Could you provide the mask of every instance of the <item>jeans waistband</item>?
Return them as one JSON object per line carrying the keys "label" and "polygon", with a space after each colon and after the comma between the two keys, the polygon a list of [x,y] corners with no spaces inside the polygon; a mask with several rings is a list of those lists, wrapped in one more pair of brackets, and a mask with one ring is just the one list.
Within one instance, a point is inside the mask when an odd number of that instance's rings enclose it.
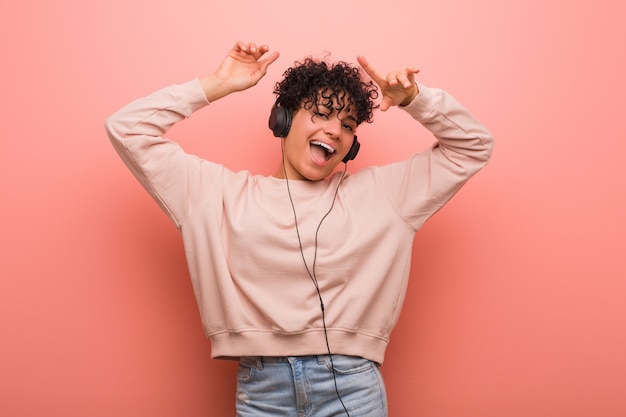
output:
{"label": "jeans waistband", "polygon": [[239,364],[250,367],[253,366],[259,369],[263,369],[263,364],[276,363],[295,363],[295,362],[312,360],[321,365],[327,362],[328,355],[304,355],[300,356],[242,356],[239,360]]}
{"label": "jeans waistband", "polygon": [[308,359],[317,360],[319,364],[324,362],[327,355],[305,355],[301,356],[248,356],[240,358],[240,362],[247,363],[251,363],[251,362],[259,364],[268,363],[287,363],[291,362],[295,360],[310,360]]}

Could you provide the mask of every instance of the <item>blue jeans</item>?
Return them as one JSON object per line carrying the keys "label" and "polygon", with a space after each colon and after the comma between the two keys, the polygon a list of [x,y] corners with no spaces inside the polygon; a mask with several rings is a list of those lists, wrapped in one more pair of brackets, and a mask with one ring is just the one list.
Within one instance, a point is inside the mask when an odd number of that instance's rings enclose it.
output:
{"label": "blue jeans", "polygon": [[339,355],[332,355],[332,362],[337,385],[336,389],[329,355],[282,357],[245,357],[240,359],[237,375],[237,396],[236,403],[237,417],[316,417],[347,416],[344,405],[351,417],[387,417],[387,403],[384,383],[377,364],[362,358]]}

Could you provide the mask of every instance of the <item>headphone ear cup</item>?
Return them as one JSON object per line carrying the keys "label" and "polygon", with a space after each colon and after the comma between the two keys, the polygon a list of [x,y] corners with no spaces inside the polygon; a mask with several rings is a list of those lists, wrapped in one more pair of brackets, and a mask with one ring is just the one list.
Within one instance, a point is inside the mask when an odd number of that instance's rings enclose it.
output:
{"label": "headphone ear cup", "polygon": [[357,155],[360,148],[360,144],[356,135],[355,135],[353,139],[353,142],[350,149],[347,154],[343,159],[342,162],[346,163],[351,160],[355,159]]}
{"label": "headphone ear cup", "polygon": [[292,120],[292,115],[287,109],[280,107],[275,103],[271,111],[268,123],[269,128],[273,133],[275,137],[286,137],[289,132],[291,126]]}

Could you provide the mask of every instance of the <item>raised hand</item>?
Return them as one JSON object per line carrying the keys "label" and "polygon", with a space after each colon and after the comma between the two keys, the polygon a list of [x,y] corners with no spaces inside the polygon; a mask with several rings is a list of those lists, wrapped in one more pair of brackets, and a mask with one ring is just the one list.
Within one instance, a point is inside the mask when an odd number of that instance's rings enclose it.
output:
{"label": "raised hand", "polygon": [[209,101],[213,101],[230,93],[247,89],[257,84],[266,73],[268,66],[274,62],[279,57],[279,53],[275,51],[269,54],[269,47],[265,44],[258,46],[253,42],[246,43],[238,41],[228,53],[215,72],[201,80],[206,96]]}
{"label": "raised hand", "polygon": [[415,76],[420,70],[414,67],[410,66],[400,70],[388,73],[386,77],[383,76],[375,69],[371,65],[363,56],[358,56],[357,60],[363,69],[378,86],[381,90],[382,100],[380,104],[380,111],[387,111],[391,106],[403,106],[407,105],[416,97],[419,92],[418,86],[415,82]]}

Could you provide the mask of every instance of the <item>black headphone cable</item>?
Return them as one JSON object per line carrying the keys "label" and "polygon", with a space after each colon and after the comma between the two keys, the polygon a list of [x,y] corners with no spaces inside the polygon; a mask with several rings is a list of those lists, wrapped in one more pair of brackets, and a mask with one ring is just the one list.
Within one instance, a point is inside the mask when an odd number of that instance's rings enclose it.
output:
{"label": "black headphone cable", "polygon": [[332,204],[320,221],[316,229],[314,244],[314,255],[312,267],[310,270],[304,254],[298,224],[296,211],[289,185],[289,182],[284,161],[284,153],[281,143],[282,162],[288,194],[294,217],[296,232],[298,238],[299,248],[305,268],[316,289],[320,304],[325,341],[330,362],[336,394],[347,416],[351,417],[343,401],[339,392],[333,360],[329,342],[325,316],[325,308],[318,282],[315,273],[315,269],[317,257],[318,241],[318,234],[322,224],[326,218],[331,212],[334,206],[339,188],[343,181],[347,171],[347,162],[344,162],[344,169],[333,196]]}

